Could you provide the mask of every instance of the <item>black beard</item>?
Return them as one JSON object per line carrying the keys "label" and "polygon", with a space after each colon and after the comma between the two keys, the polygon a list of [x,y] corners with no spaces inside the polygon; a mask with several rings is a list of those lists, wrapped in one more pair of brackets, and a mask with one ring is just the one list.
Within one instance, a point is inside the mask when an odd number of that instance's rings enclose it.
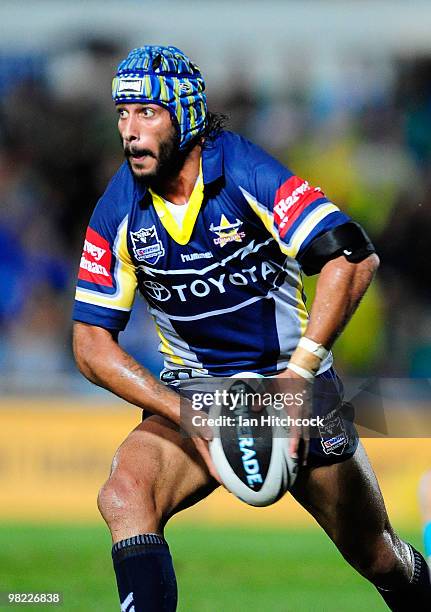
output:
{"label": "black beard", "polygon": [[[179,148],[179,139],[176,133],[161,143],[160,142],[158,156],[155,156],[153,152],[146,149],[135,148],[126,146],[124,152],[130,168],[136,179],[137,180],[152,188],[157,193],[162,186],[176,177],[183,167],[188,151],[181,151]],[[154,171],[146,176],[139,176],[134,173],[129,159],[133,154],[143,155],[147,155],[157,160],[157,163]]]}

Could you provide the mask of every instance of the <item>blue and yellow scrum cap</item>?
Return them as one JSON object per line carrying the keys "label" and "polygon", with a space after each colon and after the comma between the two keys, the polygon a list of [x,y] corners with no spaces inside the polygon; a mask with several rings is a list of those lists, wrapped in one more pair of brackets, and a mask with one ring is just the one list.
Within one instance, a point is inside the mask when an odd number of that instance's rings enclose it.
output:
{"label": "blue and yellow scrum cap", "polygon": [[151,46],[145,46],[132,50],[124,61],[120,63],[112,85],[112,96],[115,103],[149,103],[158,104],[168,109],[179,131],[180,141],[180,149],[184,148],[192,139],[203,132],[206,124],[207,107],[205,91],[205,84],[199,69],[182,51],[175,47]]}

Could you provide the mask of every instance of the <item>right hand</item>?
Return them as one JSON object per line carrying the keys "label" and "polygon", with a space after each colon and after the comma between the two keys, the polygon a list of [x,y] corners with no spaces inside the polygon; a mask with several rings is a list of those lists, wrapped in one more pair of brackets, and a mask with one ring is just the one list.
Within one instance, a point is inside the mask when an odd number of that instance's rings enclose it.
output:
{"label": "right hand", "polygon": [[[301,405],[295,404],[291,407],[285,409],[286,413],[296,420],[301,420],[305,422],[312,416],[312,393],[313,387],[311,382],[290,369],[287,369],[273,378],[280,381],[287,379],[298,381],[300,385],[303,401]],[[307,465],[307,461],[310,444],[310,427],[305,425],[292,426],[290,430],[289,445],[289,453],[291,457],[297,459],[301,467]],[[293,390],[297,391],[299,387],[295,386]]]}

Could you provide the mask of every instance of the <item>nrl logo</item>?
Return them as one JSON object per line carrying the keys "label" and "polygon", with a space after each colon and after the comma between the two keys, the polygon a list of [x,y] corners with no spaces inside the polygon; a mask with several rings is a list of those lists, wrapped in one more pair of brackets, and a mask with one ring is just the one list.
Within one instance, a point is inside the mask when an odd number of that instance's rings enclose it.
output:
{"label": "nrl logo", "polygon": [[215,226],[212,222],[209,229],[213,232],[217,234],[218,238],[213,239],[214,244],[219,245],[222,247],[226,244],[233,241],[238,242],[242,242],[242,240],[245,236],[245,232],[241,231],[242,232],[238,231],[243,222],[238,219],[238,217],[234,223],[229,222],[225,215],[221,214],[220,222],[218,226]]}
{"label": "nrl logo", "polygon": [[142,228],[135,232],[130,232],[130,235],[133,247],[133,251],[137,261],[142,261],[151,264],[155,264],[165,253],[163,245],[158,236],[155,224],[149,228]]}
{"label": "nrl logo", "polygon": [[322,427],[318,427],[321,438],[321,444],[324,452],[327,454],[341,455],[348,442],[347,434],[341,417],[336,410],[333,410],[323,418],[324,423]]}

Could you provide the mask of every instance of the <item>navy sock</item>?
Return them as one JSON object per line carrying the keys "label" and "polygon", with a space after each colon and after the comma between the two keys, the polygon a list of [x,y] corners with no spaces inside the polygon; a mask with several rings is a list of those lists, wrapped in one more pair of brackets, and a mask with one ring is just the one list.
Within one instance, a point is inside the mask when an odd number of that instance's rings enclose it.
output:
{"label": "navy sock", "polygon": [[121,605],[121,612],[175,612],[177,604],[177,585],[172,560],[166,540],[161,536],[154,534],[144,534],[131,537],[114,544],[112,551],[112,555]]}
{"label": "navy sock", "polygon": [[430,572],[427,563],[421,554],[410,545],[413,556],[414,567],[413,576],[409,584],[405,585],[398,589],[387,590],[377,587],[377,589],[392,612],[425,612],[431,609],[431,585]]}

